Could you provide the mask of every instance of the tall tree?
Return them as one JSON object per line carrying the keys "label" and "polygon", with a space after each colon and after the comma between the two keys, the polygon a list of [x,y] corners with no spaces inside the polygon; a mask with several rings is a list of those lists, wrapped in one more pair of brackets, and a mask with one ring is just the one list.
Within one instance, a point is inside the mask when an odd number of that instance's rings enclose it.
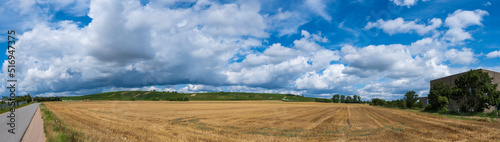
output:
{"label": "tall tree", "polygon": [[397,106],[398,107],[404,109],[408,108],[407,101],[400,99],[402,100],[396,100],[395,102]]}
{"label": "tall tree", "polygon": [[338,94],[337,94],[332,97],[332,101],[335,103],[339,103],[340,99],[340,95]]}
{"label": "tall tree", "polygon": [[432,87],[429,92],[428,99],[430,105],[432,106],[428,107],[432,110],[445,110],[447,107],[449,103],[449,101],[448,99],[451,95],[452,91],[450,86],[441,81],[438,81],[432,85]]}
{"label": "tall tree", "polygon": [[341,95],[340,101],[341,103],[345,103],[346,97],[343,95]]}
{"label": "tall tree", "polygon": [[358,95],[358,100],[359,102],[357,103],[362,103],[361,97],[359,96]]}
{"label": "tall tree", "polygon": [[351,96],[347,96],[346,99],[346,103],[352,103],[353,101],[352,97]]}
{"label": "tall tree", "polygon": [[406,92],[406,93],[403,99],[406,103],[406,107],[408,108],[412,108],[414,105],[415,107],[415,105],[418,100],[418,96],[415,91],[410,91]]}
{"label": "tall tree", "polygon": [[26,97],[27,99],[27,103],[30,103],[32,100],[32,98],[29,93]]}
{"label": "tall tree", "polygon": [[485,108],[489,108],[489,105],[495,105],[499,104],[500,98],[500,93],[496,89],[498,84],[491,83],[493,79],[487,73],[480,70],[470,70],[455,80],[455,84],[456,86],[453,90],[452,99],[457,100],[460,105],[465,108],[465,112],[472,110],[476,112],[482,112]]}
{"label": "tall tree", "polygon": [[353,98],[353,103],[359,103],[359,101],[357,95],[354,95]]}

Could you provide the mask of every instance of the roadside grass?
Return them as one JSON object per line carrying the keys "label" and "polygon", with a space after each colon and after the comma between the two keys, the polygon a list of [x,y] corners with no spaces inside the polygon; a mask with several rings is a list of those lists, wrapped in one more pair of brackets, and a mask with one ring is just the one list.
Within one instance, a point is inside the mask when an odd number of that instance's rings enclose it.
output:
{"label": "roadside grass", "polygon": [[[4,108],[0,109],[0,114],[2,114],[6,112],[10,111],[11,107],[7,108]],[[31,104],[34,102],[29,102],[31,103],[24,104],[17,106],[16,105],[16,109],[18,109]]]}
{"label": "roadside grass", "polygon": [[65,124],[56,116],[49,110],[47,109],[43,103],[41,104],[40,105],[40,109],[42,112],[42,118],[44,122],[43,124],[44,126],[44,132],[46,136],[46,140],[49,142],[69,142],[82,141],[79,138],[80,134],[75,131],[70,127]]}

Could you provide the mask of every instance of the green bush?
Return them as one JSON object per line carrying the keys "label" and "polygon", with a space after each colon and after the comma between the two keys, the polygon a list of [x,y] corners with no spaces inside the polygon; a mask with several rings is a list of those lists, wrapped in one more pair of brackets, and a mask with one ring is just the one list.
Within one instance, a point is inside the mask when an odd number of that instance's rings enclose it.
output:
{"label": "green bush", "polygon": [[435,110],[432,105],[433,104],[428,104],[428,105],[424,107],[424,111],[430,112],[434,112]]}
{"label": "green bush", "polygon": [[372,102],[373,105],[382,106],[386,106],[386,104],[387,104],[385,100],[376,98],[373,98],[371,102]]}
{"label": "green bush", "polygon": [[189,98],[184,97],[182,98],[178,98],[170,99],[170,101],[189,101]]}
{"label": "green bush", "polygon": [[401,101],[403,102],[398,103],[398,107],[404,109],[408,108],[407,107],[407,103],[405,101]]}
{"label": "green bush", "polygon": [[448,99],[451,95],[452,90],[451,90],[450,86],[441,81],[437,81],[439,82],[433,84],[433,86],[430,90],[428,96],[428,101],[432,106],[432,108],[429,108],[428,111],[432,110],[434,111],[438,111],[443,109],[441,108],[447,108],[447,107],[449,103],[449,99]]}
{"label": "green bush", "polygon": [[419,108],[424,108],[425,104],[421,101],[420,101],[416,103],[416,107]]}
{"label": "green bush", "polygon": [[327,99],[317,98],[316,97],[315,102],[322,102],[326,103],[330,103],[333,101],[331,99]]}

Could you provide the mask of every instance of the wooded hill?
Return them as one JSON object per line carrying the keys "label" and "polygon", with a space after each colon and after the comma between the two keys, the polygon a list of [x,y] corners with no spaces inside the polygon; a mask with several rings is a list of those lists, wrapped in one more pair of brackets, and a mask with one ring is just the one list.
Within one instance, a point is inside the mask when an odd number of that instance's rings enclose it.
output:
{"label": "wooded hill", "polygon": [[62,100],[126,100],[139,100],[162,101],[189,101],[187,100],[196,101],[216,101],[221,100],[225,101],[236,100],[281,100],[283,99],[287,101],[298,102],[314,102],[317,98],[298,96],[300,95],[286,94],[255,93],[228,92],[219,92],[197,93],[187,93],[167,92],[145,91],[117,91],[115,92],[109,92],[87,95],[82,96],[66,97],[62,97]]}

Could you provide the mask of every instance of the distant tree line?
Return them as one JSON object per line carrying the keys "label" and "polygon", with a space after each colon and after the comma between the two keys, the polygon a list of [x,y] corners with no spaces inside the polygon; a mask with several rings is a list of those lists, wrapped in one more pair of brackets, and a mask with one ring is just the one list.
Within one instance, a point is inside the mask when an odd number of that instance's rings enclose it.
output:
{"label": "distant tree line", "polygon": [[286,96],[291,96],[304,97],[304,95],[297,95],[289,93],[290,94],[286,94]]}
{"label": "distant tree line", "polygon": [[332,103],[332,100],[330,99],[317,98],[316,97],[315,102],[321,102],[328,103]]}
{"label": "distant tree line", "polygon": [[34,100],[35,101],[39,102],[50,101],[62,101],[61,98],[62,97],[35,97]]}
{"label": "distant tree line", "polygon": [[1,104],[6,104],[7,102],[5,101],[10,101],[18,103],[21,102],[25,102],[30,103],[32,100],[31,96],[30,95],[30,94],[23,96],[19,96],[15,97],[15,99],[10,100],[9,98],[5,97],[4,96],[3,101],[0,101],[0,105],[0,109],[4,109],[1,106],[3,105]]}
{"label": "distant tree line", "polygon": [[29,93],[28,95],[22,96],[16,96],[15,99],[10,100],[8,97],[4,97],[4,99],[3,97],[4,101],[10,101],[8,100],[15,102],[26,102],[30,103],[32,100],[31,96],[30,95]]}
{"label": "distant tree line", "polygon": [[[162,92],[173,93],[179,93],[176,91],[170,91],[172,92],[168,91],[164,91]],[[155,90],[152,91],[155,92]]]}
{"label": "distant tree line", "polygon": [[331,99],[333,103],[367,103],[366,101],[362,101],[360,96],[356,95],[350,96],[346,96],[338,94],[334,95],[333,95],[332,99]]}
{"label": "distant tree line", "polygon": [[347,96],[338,94],[334,95],[333,96],[331,99],[316,98],[315,101],[316,102],[333,103],[367,103],[370,101],[362,101],[360,96],[356,95],[351,96]]}
{"label": "distant tree line", "polygon": [[381,106],[393,108],[400,108],[404,109],[409,108],[423,108],[424,106],[423,102],[417,101],[419,100],[418,96],[415,91],[407,91],[402,99],[388,101],[381,99],[377,98],[373,98],[370,103],[370,105]]}

